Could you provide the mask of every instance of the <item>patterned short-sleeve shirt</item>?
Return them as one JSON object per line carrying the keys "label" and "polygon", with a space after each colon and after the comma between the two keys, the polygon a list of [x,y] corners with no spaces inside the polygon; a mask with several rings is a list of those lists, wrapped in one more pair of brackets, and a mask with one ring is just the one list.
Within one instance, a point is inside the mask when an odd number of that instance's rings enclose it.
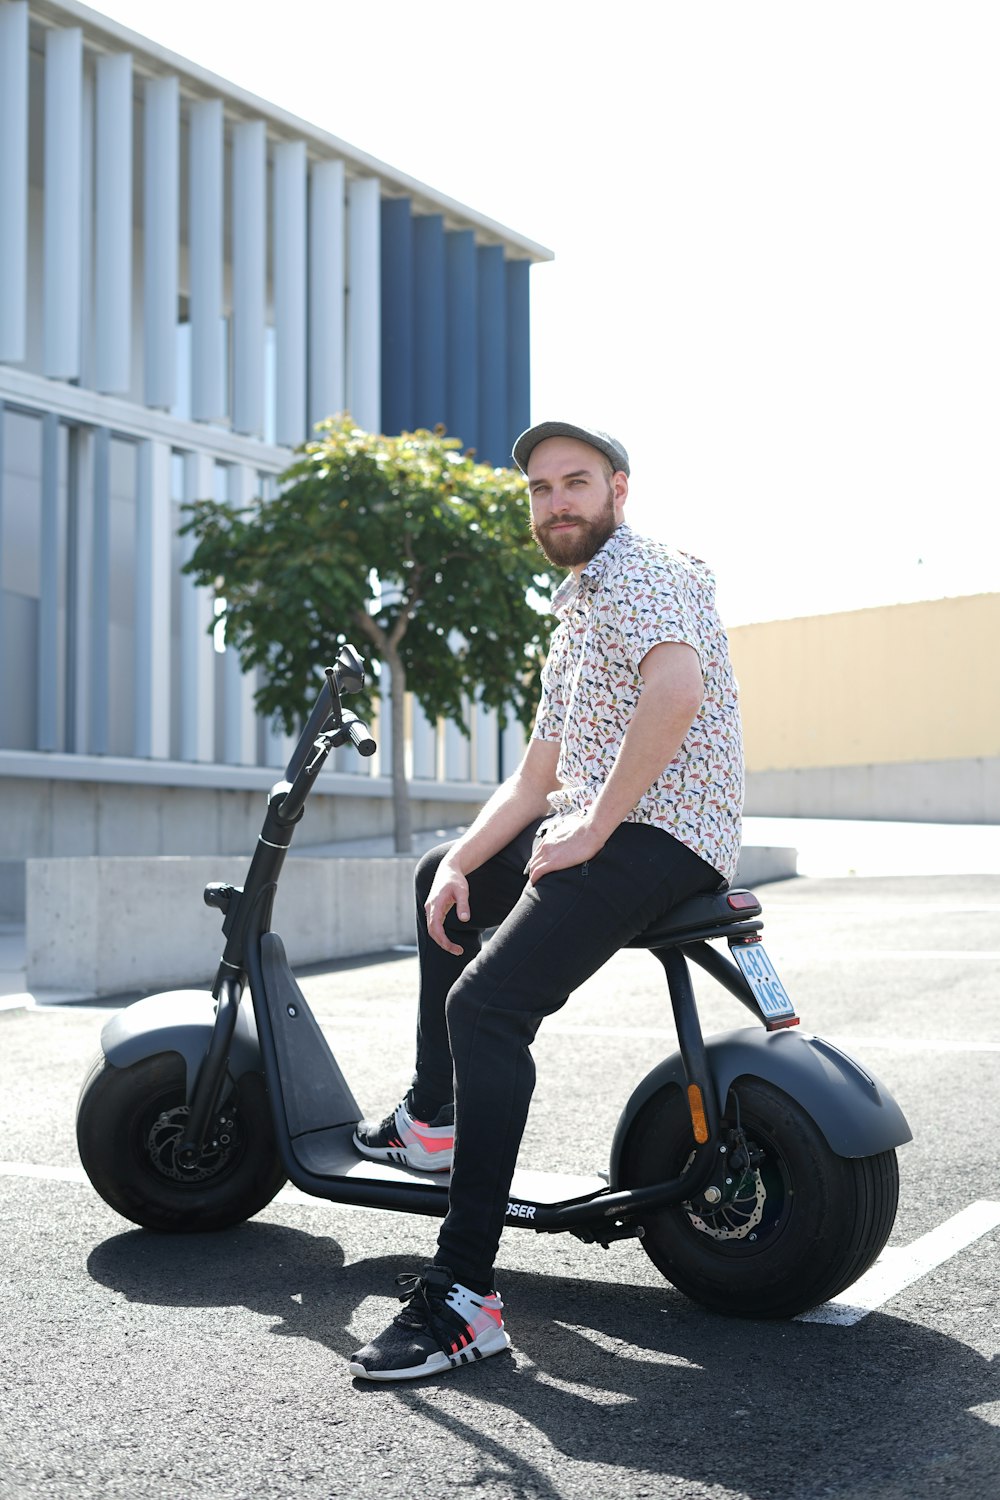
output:
{"label": "patterned short-sleeve shirt", "polygon": [[622,523],[577,578],[571,574],[556,591],[551,605],[559,620],[542,674],[542,695],[532,737],[561,742],[557,773],[561,787],[549,798],[554,816],[588,810],[610,773],[643,686],[639,665],[651,647],[664,642],[686,643],[698,653],[704,682],[704,701],[678,753],[625,819],[663,828],[732,881],[740,852],[744,775],[743,745],[737,689],[729,657],[727,638],[716,611],[714,577],[704,562],[639,535]]}

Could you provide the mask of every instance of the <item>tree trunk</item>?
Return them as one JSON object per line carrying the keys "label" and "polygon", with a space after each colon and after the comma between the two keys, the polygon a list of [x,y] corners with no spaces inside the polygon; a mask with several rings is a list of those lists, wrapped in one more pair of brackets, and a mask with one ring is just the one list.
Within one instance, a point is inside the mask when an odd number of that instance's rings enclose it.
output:
{"label": "tree trunk", "polygon": [[412,853],[412,814],[408,791],[405,761],[405,709],[406,675],[403,663],[397,652],[390,647],[386,652],[385,659],[391,674],[391,767],[394,825],[394,843],[396,853],[407,854]]}

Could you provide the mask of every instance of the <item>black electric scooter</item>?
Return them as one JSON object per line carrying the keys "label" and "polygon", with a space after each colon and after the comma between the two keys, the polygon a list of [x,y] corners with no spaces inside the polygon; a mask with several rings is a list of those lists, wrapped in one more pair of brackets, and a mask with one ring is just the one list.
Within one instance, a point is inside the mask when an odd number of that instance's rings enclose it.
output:
{"label": "black electric scooter", "polygon": [[[904,1116],[886,1089],[858,1063],[829,1043],[796,1030],[798,1018],[762,946],[761,904],[750,890],[730,889],[685,900],[631,946],[649,948],[665,969],[680,1049],[643,1078],[624,1107],[611,1146],[609,1172],[588,1179],[517,1173],[505,1222],[541,1232],[567,1231],[592,1244],[637,1237],[657,1268],[681,1291],[712,1310],[746,1316],[786,1318],[839,1294],[872,1264],[890,1236],[898,1200],[896,1148],[912,1137]],[[280,869],[311,788],[331,749],[350,742],[365,756],[376,748],[366,725],[342,707],[341,696],[364,686],[363,666],[353,647],[344,647],[327,678],[284,774],[270,792],[264,825],[243,888],[210,884],[204,900],[222,911],[226,943],[212,993],[184,989],[144,998],[116,1014],[103,1029],[99,1054],[82,1086],[76,1126],[81,1160],[96,1190],[121,1215],[149,1229],[183,1231],[227,1228],[261,1211],[289,1178],[303,1192],[338,1202],[442,1217],[447,1210],[448,1178],[360,1158],[351,1142],[361,1111],[290,969],[280,937],[269,928]],[[750,1011],[758,1025],[703,1039],[688,963],[699,964]],[[709,944],[725,939],[730,958]],[[240,1003],[248,984],[253,1008]]]}

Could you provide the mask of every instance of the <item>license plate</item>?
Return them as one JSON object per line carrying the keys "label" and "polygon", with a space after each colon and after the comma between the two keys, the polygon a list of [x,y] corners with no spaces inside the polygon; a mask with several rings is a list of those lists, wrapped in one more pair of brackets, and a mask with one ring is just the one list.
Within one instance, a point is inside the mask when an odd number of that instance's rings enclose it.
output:
{"label": "license plate", "polygon": [[762,944],[758,942],[753,944],[733,945],[731,951],[750,987],[764,1017],[769,1020],[787,1018],[795,1015],[795,1008],[783,987],[771,962]]}

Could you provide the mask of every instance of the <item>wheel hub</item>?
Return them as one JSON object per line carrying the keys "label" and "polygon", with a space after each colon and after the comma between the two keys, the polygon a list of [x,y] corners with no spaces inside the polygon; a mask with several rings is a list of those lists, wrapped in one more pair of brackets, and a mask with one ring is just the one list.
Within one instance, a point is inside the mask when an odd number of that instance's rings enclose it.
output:
{"label": "wheel hub", "polygon": [[685,1204],[684,1209],[693,1228],[716,1240],[727,1241],[755,1238],[755,1231],[762,1220],[767,1194],[759,1169],[764,1155],[746,1140],[741,1129],[729,1132],[727,1145],[720,1146],[721,1174],[704,1189],[700,1197]]}
{"label": "wheel hub", "polygon": [[714,1239],[721,1241],[745,1239],[755,1231],[763,1216],[766,1193],[760,1174],[756,1170],[746,1172],[717,1205],[701,1207],[699,1212],[690,1202],[684,1206],[692,1227]]}
{"label": "wheel hub", "polygon": [[235,1125],[231,1112],[225,1111],[215,1120],[198,1159],[189,1166],[182,1166],[178,1160],[177,1149],[183,1137],[190,1111],[187,1105],[180,1105],[161,1112],[150,1129],[146,1141],[146,1147],[151,1164],[163,1176],[171,1180],[187,1183],[198,1182],[214,1176],[226,1166],[232,1157],[236,1142]]}

